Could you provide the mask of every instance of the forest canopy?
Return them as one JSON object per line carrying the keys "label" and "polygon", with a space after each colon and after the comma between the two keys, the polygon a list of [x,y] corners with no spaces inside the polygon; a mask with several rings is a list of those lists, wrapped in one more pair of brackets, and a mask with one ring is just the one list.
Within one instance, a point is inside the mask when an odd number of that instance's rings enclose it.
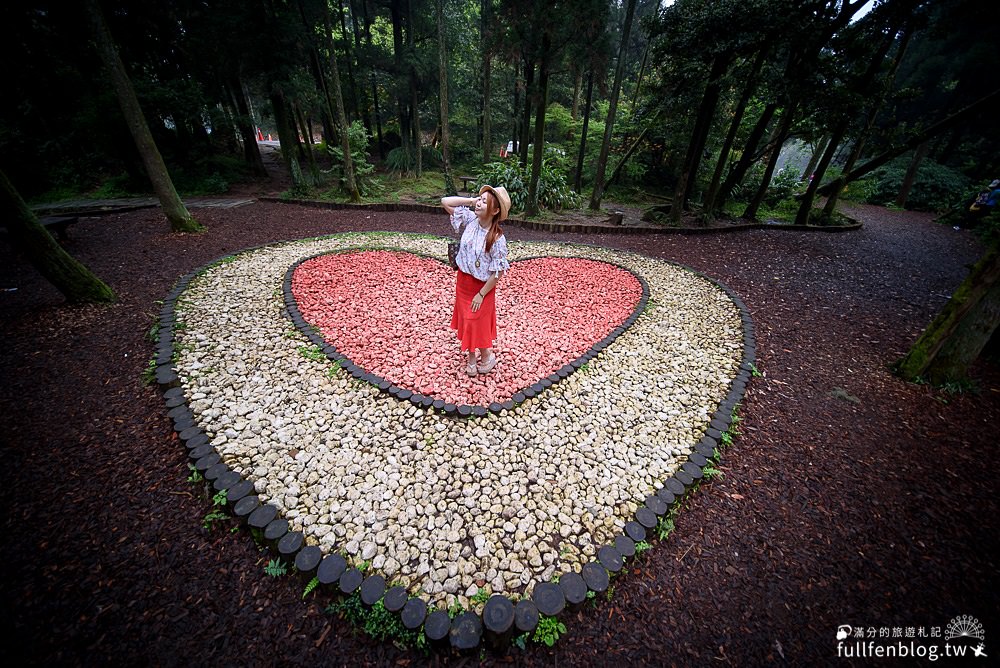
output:
{"label": "forest canopy", "polygon": [[[998,175],[1000,97],[991,70],[1000,53],[994,32],[995,8],[985,0],[621,0],[167,0],[158,3],[103,0],[100,5],[154,138],[179,190],[188,193],[224,192],[232,181],[263,173],[257,138],[280,138],[284,163],[297,192],[306,195],[333,188],[347,198],[377,194],[376,174],[440,173],[442,194],[460,172],[507,180],[517,207],[526,211],[600,205],[604,190],[645,193],[667,202],[665,220],[695,213],[699,221],[728,211],[751,219],[784,201],[800,222],[825,221],[812,206],[823,193],[835,202],[845,186],[853,198],[933,209],[949,208]],[[29,1],[8,7],[7,100],[0,114],[0,167],[26,199],[149,192],[149,181],[97,49],[86,4]]]}

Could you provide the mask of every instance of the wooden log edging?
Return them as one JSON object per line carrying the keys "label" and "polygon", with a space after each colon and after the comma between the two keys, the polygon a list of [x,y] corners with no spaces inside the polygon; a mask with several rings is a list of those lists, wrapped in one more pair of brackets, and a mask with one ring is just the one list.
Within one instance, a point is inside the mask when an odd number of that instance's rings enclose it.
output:
{"label": "wooden log edging", "polygon": [[[689,227],[668,227],[643,225],[635,226],[590,225],[582,223],[562,223],[508,218],[503,224],[531,230],[559,233],[604,234],[666,234],[697,235],[738,232],[763,229],[808,232],[826,232],[831,233],[857,231],[864,227],[861,222],[855,221],[849,225],[825,226],[763,223],[748,223],[718,227],[693,228]],[[333,210],[363,210],[381,212],[407,212],[443,214],[442,206],[425,204],[396,202],[372,204],[359,204],[330,202],[319,200],[288,199],[270,196],[259,197],[257,201]]]}
{"label": "wooden log edging", "polygon": [[366,577],[358,568],[349,568],[346,559],[336,552],[323,556],[320,547],[306,544],[302,532],[291,532],[288,521],[280,517],[277,506],[261,502],[254,492],[254,484],[223,462],[203,429],[196,425],[173,363],[175,308],[178,299],[198,275],[229,258],[282,242],[248,248],[219,258],[181,277],[166,297],[159,313],[155,377],[179,441],[183,444],[189,463],[206,478],[210,490],[227,492],[228,507],[241,525],[257,532],[271,551],[289,559],[308,580],[314,577],[327,593],[347,596],[359,591],[363,605],[372,606],[380,602],[390,613],[399,614],[402,625],[409,630],[421,629],[430,646],[441,651],[473,651],[482,644],[494,651],[506,652],[516,632],[530,634],[537,628],[541,614],[562,615],[578,610],[582,599],[608,590],[610,578],[621,572],[627,558],[635,554],[635,544],[646,539],[657,520],[679,506],[681,499],[698,485],[703,469],[715,463],[722,434],[729,428],[736,405],[743,399],[756,362],[754,329],[750,313],[742,299],[725,284],[683,265],[672,263],[714,284],[728,296],[740,312],[744,342],[742,361],[726,395],[708,423],[704,436],[694,445],[686,461],[651,494],[611,544],[600,547],[595,560],[583,564],[579,574],[566,574],[567,583],[537,583],[531,597],[515,601],[498,593],[488,600],[482,616],[469,611],[451,619],[444,610],[429,611],[426,602],[397,585],[386,591],[386,580],[376,573]]}

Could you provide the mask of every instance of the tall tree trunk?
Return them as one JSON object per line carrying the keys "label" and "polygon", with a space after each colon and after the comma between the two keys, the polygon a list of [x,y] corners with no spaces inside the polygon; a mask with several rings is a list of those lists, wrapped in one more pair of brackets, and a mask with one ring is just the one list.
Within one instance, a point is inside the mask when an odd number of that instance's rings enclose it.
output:
{"label": "tall tree trunk", "polygon": [[[305,48],[308,50],[309,70],[313,77],[316,88],[321,96],[321,122],[323,129],[323,137],[326,142],[331,143],[335,136],[333,125],[333,106],[319,52],[315,44],[314,27],[307,16],[303,0],[297,0],[297,6],[302,24],[303,32],[306,42]],[[308,141],[311,146],[311,132]],[[324,6],[329,4],[324,2]]]}
{"label": "tall tree trunk", "polygon": [[450,196],[458,193],[451,173],[450,158],[450,139],[449,120],[448,75],[446,45],[447,43],[444,20],[444,0],[436,0],[436,10],[438,41],[440,92],[441,142],[445,187],[445,194]]}
{"label": "tall tree trunk", "polygon": [[[815,178],[808,184],[794,222],[799,225],[805,225],[809,223],[819,183],[841,143],[845,138],[850,127],[851,119],[847,114],[843,114],[831,133],[831,141],[817,168]],[[858,89],[864,93],[868,93],[882,65],[884,60],[895,40],[895,30],[884,38],[876,53],[872,57],[865,71],[857,81]],[[833,201],[826,203],[831,214],[840,192],[846,184],[845,178],[841,177],[834,181],[828,194]],[[822,221],[830,221],[829,215],[825,210]],[[850,172],[849,165],[843,172]]]}
{"label": "tall tree trunk", "polygon": [[511,131],[510,144],[515,152],[519,149],[520,138],[520,85],[515,69],[515,74],[513,78],[513,85],[511,115]]}
{"label": "tall tree trunk", "polygon": [[811,177],[814,173],[821,156],[829,142],[829,135],[823,135],[817,143],[805,168],[801,176],[802,181]]}
{"label": "tall tree trunk", "polygon": [[628,0],[615,74],[608,114],[605,124],[605,131],[597,166],[594,187],[591,198],[589,208],[593,210],[598,210],[604,195],[606,170],[608,158],[623,76],[627,49],[637,0]]}
{"label": "tall tree trunk", "polygon": [[759,187],[754,197],[743,213],[743,218],[750,220],[756,219],[759,208],[764,199],[774,172],[781,149],[791,129],[794,118],[795,105],[791,105],[785,109],[770,152],[768,161]]}
{"label": "tall tree trunk", "polygon": [[414,149],[415,157],[415,171],[418,178],[422,176],[422,142],[419,112],[419,101],[417,80],[415,38],[413,11],[413,0],[407,0],[408,23],[407,38],[407,49],[410,62],[409,83],[412,139],[411,143]]}
{"label": "tall tree trunk", "polygon": [[904,207],[914,184],[920,165],[928,153],[930,146],[930,142],[924,142],[917,147],[909,164],[896,199],[894,203],[897,207],[902,208]]}
{"label": "tall tree trunk", "polygon": [[635,109],[640,94],[642,81],[646,68],[650,44],[648,39],[644,48],[640,68],[632,98],[631,107]]}
{"label": "tall tree trunk", "polygon": [[747,83],[733,113],[729,128],[719,155],[710,185],[704,200],[702,219],[703,224],[713,217],[717,211],[716,202],[724,170],[728,162],[730,153],[747,107],[752,96],[759,84],[757,78],[768,53],[768,49],[764,47],[758,52],[747,77]]}
{"label": "tall tree trunk", "polygon": [[324,17],[324,22],[330,55],[330,66],[337,119],[341,149],[343,153],[344,186],[352,202],[359,202],[360,198],[349,140],[349,127],[344,106],[338,63],[330,18],[329,3],[324,3],[325,8]]}
{"label": "tall tree trunk", "polygon": [[[355,104],[364,125],[369,136],[373,136],[375,129],[374,112],[372,108],[372,103],[368,98],[367,87],[364,83],[365,77],[365,69],[359,60],[358,65],[358,79],[360,83],[355,86],[353,96],[355,100]],[[362,49],[362,24],[359,20],[359,14],[355,10],[353,0],[350,3],[352,30],[355,49],[355,53],[360,53]],[[345,11],[343,5],[343,0],[341,0],[341,25],[345,40],[347,41]]]}
{"label": "tall tree trunk", "polygon": [[[894,80],[896,72],[908,45],[913,32],[912,21],[907,26],[885,77],[885,84],[881,87],[881,91],[874,95],[874,100],[868,110],[865,126],[855,141],[850,154],[843,168],[843,172],[847,173],[854,167],[873,128],[878,114],[882,107],[886,95]],[[837,179],[824,206],[822,219],[827,222],[831,221],[844,186],[842,177]],[[884,60],[895,41],[895,31],[892,30],[892,37],[885,40],[884,45],[877,56],[878,61]],[[872,72],[871,82],[876,78]]]}
{"label": "tall tree trunk", "polygon": [[758,147],[778,106],[776,102],[771,102],[765,107],[750,133],[744,146],[742,154],[737,163],[727,176],[717,196],[717,209],[722,210],[734,188],[743,181],[748,171],[755,160]]}
{"label": "tall tree trunk", "polygon": [[97,0],[86,0],[95,33],[99,54],[112,80],[120,106],[161,207],[174,232],[196,232],[203,229],[193,218],[179,197],[151,133],[136,96],[134,89],[119,55],[114,41]]}
{"label": "tall tree trunk", "polygon": [[[374,69],[370,67],[369,74],[376,132],[380,159],[384,160],[386,156],[385,149],[385,144],[383,135],[382,118],[380,107],[376,75]],[[363,8],[364,24],[365,35],[369,52],[373,52],[373,45],[371,29],[372,22],[368,10],[368,4],[367,0],[361,0],[361,4]]]}
{"label": "tall tree trunk", "polygon": [[231,79],[228,88],[237,112],[235,120],[243,145],[244,159],[254,175],[261,176],[268,176],[262,160],[258,144],[253,119],[251,115],[242,83],[237,75]]}
{"label": "tall tree trunk", "polygon": [[962,379],[1000,323],[1000,245],[995,241],[982,259],[978,262],[944,307],[918,339],[908,353],[897,364],[897,371],[908,380],[925,379],[937,385]]}
{"label": "tall tree trunk", "polygon": [[609,186],[615,182],[624,166],[644,139],[648,132],[649,128],[647,127],[642,130],[637,138],[633,142],[619,161],[606,181]]}
{"label": "tall tree trunk", "polygon": [[798,225],[808,225],[810,220],[818,186],[845,136],[850,122],[845,119],[838,122],[830,136],[830,140],[816,169],[814,178],[810,182],[802,199],[794,222]]}
{"label": "tall tree trunk", "polygon": [[536,100],[536,93],[534,79],[536,66],[533,57],[532,59],[526,58],[524,62],[525,89],[524,94],[524,105],[522,117],[520,125],[520,136],[518,140],[518,154],[521,165],[526,167],[527,163],[528,147],[530,135],[532,103]]}
{"label": "tall tree trunk", "polygon": [[301,157],[305,160],[308,167],[309,173],[308,183],[313,186],[320,185],[321,179],[313,148],[313,139],[311,130],[302,111],[300,106],[296,103],[292,103],[292,111],[303,140],[299,145]]}
{"label": "tall tree trunk", "polygon": [[300,144],[301,156],[305,161],[309,169],[310,179],[310,185],[316,185],[319,183],[318,174],[318,167],[316,163],[313,148],[313,138],[311,124],[307,119],[299,103],[293,102],[291,106],[295,118],[297,122],[296,126],[302,139]]}
{"label": "tall tree trunk", "polygon": [[[402,83],[404,70],[403,57],[404,53],[403,32],[403,21],[401,0],[391,0],[390,5],[393,38],[394,58],[394,86],[397,116],[402,149],[404,153],[406,165],[406,175],[413,175],[413,159],[411,143],[411,133],[409,122],[408,100],[404,96],[403,91],[409,91],[409,86]],[[439,44],[440,48],[444,48],[444,44]]]}
{"label": "tall tree trunk", "polygon": [[298,133],[293,131],[289,109],[282,90],[278,84],[273,83],[269,95],[280,147],[281,155],[292,181],[293,188],[301,188],[305,186],[299,161]]}
{"label": "tall tree trunk", "polygon": [[5,213],[5,221],[12,246],[25,256],[30,263],[71,302],[113,302],[116,298],[112,290],[80,262],[68,254],[39,222],[10,182],[4,172],[0,171],[0,207]]}
{"label": "tall tree trunk", "polygon": [[550,39],[549,30],[543,29],[541,48],[541,59],[539,69],[539,78],[536,93],[536,113],[534,131],[534,142],[531,173],[529,184],[526,211],[527,216],[534,216],[539,212],[538,193],[538,187],[544,150],[544,137],[548,81],[549,77]]}
{"label": "tall tree trunk", "polygon": [[576,71],[574,78],[574,84],[572,100],[571,118],[575,121],[578,120],[580,98],[582,90],[583,76],[583,70],[580,69]]}
{"label": "tall tree trunk", "polygon": [[677,182],[668,220],[678,225],[686,209],[701,162],[702,155],[710,132],[721,91],[721,78],[728,68],[729,58],[727,54],[719,54],[714,58],[700,106],[696,117],[696,121],[680,177]]}
{"label": "tall tree trunk", "polygon": [[492,7],[492,0],[481,0],[481,28],[480,35],[482,54],[482,89],[481,106],[482,120],[481,124],[482,132],[482,160],[485,165],[492,159],[492,132],[490,111],[492,102],[491,98],[492,54],[487,44],[487,36],[490,29],[492,18],[490,14]]}
{"label": "tall tree trunk", "polygon": [[[352,103],[350,109],[354,112],[350,114],[346,113],[347,108],[345,104],[345,115],[349,121],[356,119],[361,119],[370,137],[371,129],[367,122],[367,114],[360,114],[360,97],[354,74],[353,63],[353,58],[351,50],[351,39],[348,34],[343,0],[339,0],[338,11],[343,40],[344,40],[345,58],[347,70],[348,89]],[[357,40],[356,28],[352,33]],[[356,22],[352,16],[352,21],[356,26]]]}
{"label": "tall tree trunk", "polygon": [[582,189],[582,179],[583,165],[586,151],[588,130],[592,103],[593,81],[593,71],[591,68],[588,72],[587,91],[582,130],[577,160],[574,185],[574,189],[578,194]]}

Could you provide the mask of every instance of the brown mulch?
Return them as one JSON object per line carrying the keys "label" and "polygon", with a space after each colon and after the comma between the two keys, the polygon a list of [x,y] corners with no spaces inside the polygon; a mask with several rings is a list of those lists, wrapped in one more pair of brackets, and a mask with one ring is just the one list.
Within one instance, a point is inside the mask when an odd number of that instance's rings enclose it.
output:
{"label": "brown mulch", "polygon": [[[725,477],[702,486],[681,511],[675,532],[615,584],[614,596],[567,618],[568,632],[552,650],[536,645],[487,662],[593,665],[817,664],[836,659],[836,626],[943,627],[957,614],[975,615],[991,638],[997,631],[1000,513],[994,428],[1000,417],[1000,372],[986,363],[976,368],[979,392],[953,396],[898,380],[887,369],[935,314],[983,249],[973,235],[933,224],[928,216],[860,206],[848,213],[866,224],[862,231],[835,235],[763,230],[721,235],[556,235],[511,228],[509,238],[576,241],[624,248],[684,263],[726,283],[744,298],[756,322],[760,377],[751,381],[743,407],[743,434],[721,461]],[[188,472],[158,391],[139,379],[154,348],[145,337],[172,282],[195,267],[236,250],[263,243],[349,230],[447,231],[444,216],[316,210],[279,204],[257,204],[236,209],[198,211],[208,230],[201,235],[174,235],[156,210],[80,219],[66,247],[114,287],[121,301],[111,307],[66,307],[57,292],[0,241],[0,429],[4,568],[0,596],[8,659],[39,665],[404,665],[425,663],[423,656],[370,640],[323,611],[324,600],[301,601],[302,582],[265,576],[266,559],[246,533],[201,527],[210,503],[185,480]]]}

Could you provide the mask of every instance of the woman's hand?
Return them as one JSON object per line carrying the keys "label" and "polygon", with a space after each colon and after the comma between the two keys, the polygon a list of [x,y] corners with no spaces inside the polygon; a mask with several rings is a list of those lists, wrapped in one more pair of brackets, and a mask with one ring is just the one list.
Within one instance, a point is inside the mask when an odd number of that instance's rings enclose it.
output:
{"label": "woman's hand", "polygon": [[479,293],[473,297],[471,304],[471,309],[474,313],[478,311],[482,304],[484,297]]}

